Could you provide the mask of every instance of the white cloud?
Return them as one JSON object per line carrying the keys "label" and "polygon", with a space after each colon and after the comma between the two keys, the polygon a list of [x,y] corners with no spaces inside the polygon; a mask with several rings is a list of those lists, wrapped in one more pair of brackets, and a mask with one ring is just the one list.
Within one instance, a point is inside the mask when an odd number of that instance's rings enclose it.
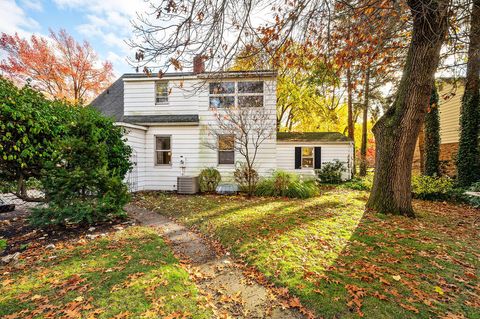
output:
{"label": "white cloud", "polygon": [[17,33],[22,36],[27,36],[31,35],[31,33],[39,30],[40,26],[37,21],[27,16],[24,10],[13,0],[0,0],[0,33],[3,32],[10,34]]}
{"label": "white cloud", "polygon": [[43,11],[43,6],[41,0],[21,0],[21,3],[23,7],[33,10],[38,11]]}
{"label": "white cloud", "polygon": [[131,37],[132,28],[130,22],[135,17],[137,12],[145,12],[149,5],[143,0],[54,0],[58,8],[78,11],[84,13],[87,21],[75,28],[78,32],[87,38],[96,38],[101,40],[105,46],[111,50],[108,54],[107,59],[111,60],[115,65],[125,67],[127,63],[125,60],[126,56],[132,55],[132,49],[124,42]]}

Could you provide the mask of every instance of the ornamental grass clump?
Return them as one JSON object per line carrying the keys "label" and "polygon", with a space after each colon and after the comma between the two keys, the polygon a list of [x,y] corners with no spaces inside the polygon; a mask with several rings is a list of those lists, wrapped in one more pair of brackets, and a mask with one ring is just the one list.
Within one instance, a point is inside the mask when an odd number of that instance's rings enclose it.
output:
{"label": "ornamental grass clump", "polygon": [[287,197],[292,198],[309,198],[318,194],[318,188],[315,180],[311,179],[303,180],[296,174],[285,172],[286,171],[276,170],[272,176],[261,180],[257,186],[254,195],[261,196]]}

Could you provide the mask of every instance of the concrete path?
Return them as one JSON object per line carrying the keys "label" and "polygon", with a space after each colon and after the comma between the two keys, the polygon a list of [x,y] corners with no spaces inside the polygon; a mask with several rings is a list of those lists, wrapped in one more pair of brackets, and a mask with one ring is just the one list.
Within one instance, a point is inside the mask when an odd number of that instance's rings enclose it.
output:
{"label": "concrete path", "polygon": [[190,265],[188,270],[200,289],[204,291],[214,306],[218,318],[275,318],[282,319],[305,318],[298,310],[281,306],[287,301],[281,300],[265,287],[253,281],[245,276],[240,268],[234,266],[234,262],[227,256],[220,256],[216,255],[213,248],[201,237],[184,227],[157,213],[132,205],[126,207],[127,212],[141,224],[157,228],[160,235],[170,243],[175,253],[188,259]]}

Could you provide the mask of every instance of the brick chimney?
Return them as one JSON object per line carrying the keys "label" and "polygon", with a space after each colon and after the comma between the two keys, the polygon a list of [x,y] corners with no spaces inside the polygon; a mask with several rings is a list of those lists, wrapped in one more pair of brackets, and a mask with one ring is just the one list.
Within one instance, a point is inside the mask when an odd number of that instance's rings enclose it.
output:
{"label": "brick chimney", "polygon": [[193,60],[193,70],[194,74],[199,74],[205,72],[205,56],[201,55],[196,55]]}

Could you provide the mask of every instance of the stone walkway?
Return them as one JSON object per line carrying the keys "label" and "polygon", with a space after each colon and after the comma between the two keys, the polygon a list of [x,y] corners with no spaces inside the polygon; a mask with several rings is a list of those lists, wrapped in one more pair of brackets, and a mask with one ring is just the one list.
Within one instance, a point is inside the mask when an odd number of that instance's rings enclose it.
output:
{"label": "stone walkway", "polygon": [[175,253],[188,259],[191,266],[190,273],[201,290],[204,291],[214,305],[217,317],[224,318],[228,316],[234,318],[275,318],[282,319],[305,318],[297,309],[282,307],[282,301],[265,287],[247,278],[228,256],[220,256],[216,255],[213,248],[201,237],[167,218],[151,211],[131,205],[126,206],[127,212],[141,224],[157,228],[160,235],[170,243]]}

